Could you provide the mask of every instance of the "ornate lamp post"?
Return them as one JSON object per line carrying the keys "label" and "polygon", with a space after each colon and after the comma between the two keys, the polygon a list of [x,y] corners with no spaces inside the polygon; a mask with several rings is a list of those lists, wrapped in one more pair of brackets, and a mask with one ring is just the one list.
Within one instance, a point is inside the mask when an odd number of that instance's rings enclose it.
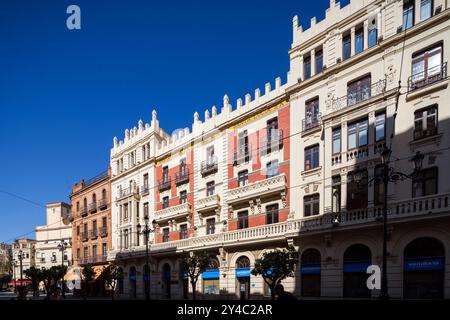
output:
{"label": "ornate lamp post", "polygon": [[61,262],[61,281],[62,293],[62,297],[66,298],[65,297],[65,292],[64,273],[64,253],[68,246],[68,244],[63,240],[61,240],[61,244],[60,242],[57,247],[61,252],[62,261]]}
{"label": "ornate lamp post", "polygon": [[23,266],[22,262],[23,258],[23,251],[21,250],[19,250],[19,255],[18,255],[20,266],[20,285],[23,286]]}
{"label": "ornate lamp post", "polygon": [[145,214],[144,219],[145,224],[143,230],[142,227],[138,222],[137,229],[137,233],[140,234],[144,234],[145,238],[146,248],[146,260],[144,276],[145,276],[145,296],[146,300],[150,300],[150,276],[149,255],[149,237],[150,233],[155,232],[157,223],[156,224],[156,220],[152,220],[152,225],[153,229],[152,230],[149,226],[149,216]]}
{"label": "ornate lamp post", "polygon": [[[411,174],[407,174],[396,171],[391,167],[389,166],[390,158],[392,151],[386,147],[385,147],[381,153],[381,160],[384,168],[382,177],[378,176],[371,179],[369,182],[370,183],[376,180],[381,180],[384,186],[383,193],[384,198],[383,207],[383,241],[382,262],[381,291],[379,296],[380,300],[389,300],[387,274],[387,240],[388,236],[387,219],[387,214],[388,210],[387,206],[388,182],[395,182],[399,180],[412,179],[421,171],[424,157],[418,150],[411,160],[413,162],[414,170]],[[361,173],[358,172],[355,176],[355,182],[359,184],[362,179]]]}

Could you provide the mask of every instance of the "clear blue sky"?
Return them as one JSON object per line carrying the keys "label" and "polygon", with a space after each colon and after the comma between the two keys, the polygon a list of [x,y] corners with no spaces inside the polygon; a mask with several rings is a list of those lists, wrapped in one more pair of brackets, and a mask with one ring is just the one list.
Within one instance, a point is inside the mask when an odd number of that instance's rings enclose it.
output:
{"label": "clear blue sky", "polygon": [[[67,201],[73,183],[83,178],[89,178],[106,169],[109,163],[109,153],[114,135],[123,138],[124,129],[137,125],[139,119],[149,122],[153,107],[157,110],[161,126],[170,131],[180,127],[191,126],[194,111],[198,111],[203,119],[204,109],[221,105],[223,95],[227,92],[234,106],[237,98],[241,97],[279,76],[285,82],[289,64],[287,53],[292,41],[292,17],[297,14],[303,27],[308,27],[311,16],[322,20],[330,0],[303,1],[209,0],[193,1],[95,0],[28,0],[1,0],[0,9],[0,189],[43,205],[48,202]],[[0,243],[34,230],[35,225],[45,224],[45,208],[0,192]],[[66,9],[72,3],[81,7],[82,30],[70,32],[66,27]]]}

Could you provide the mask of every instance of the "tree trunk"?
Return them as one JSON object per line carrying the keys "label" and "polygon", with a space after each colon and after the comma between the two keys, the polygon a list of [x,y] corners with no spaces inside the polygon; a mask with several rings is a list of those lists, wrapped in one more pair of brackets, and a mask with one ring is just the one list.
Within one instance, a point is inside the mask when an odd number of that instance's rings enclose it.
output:
{"label": "tree trunk", "polygon": [[196,300],[196,282],[191,282],[193,293],[193,300]]}
{"label": "tree trunk", "polygon": [[275,300],[275,286],[273,285],[271,286],[270,287],[271,299],[272,301]]}

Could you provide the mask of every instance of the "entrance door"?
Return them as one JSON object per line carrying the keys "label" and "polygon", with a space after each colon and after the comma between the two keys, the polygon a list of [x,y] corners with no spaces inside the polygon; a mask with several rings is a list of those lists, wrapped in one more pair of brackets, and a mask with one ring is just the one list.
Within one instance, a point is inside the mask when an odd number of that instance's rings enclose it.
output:
{"label": "entrance door", "polygon": [[240,300],[248,300],[250,295],[250,277],[242,277],[238,278],[238,284],[239,296]]}
{"label": "entrance door", "polygon": [[371,298],[371,291],[367,287],[366,283],[368,276],[366,272],[367,268],[371,263],[371,251],[367,246],[360,244],[356,244],[349,247],[344,253],[343,276],[343,296],[350,298]]}
{"label": "entrance door", "polygon": [[130,270],[129,278],[130,284],[130,297],[132,298],[136,298],[137,294],[136,289],[136,269],[135,267],[131,267]]}
{"label": "entrance door", "polygon": [[171,297],[171,269],[169,264],[165,264],[163,267],[162,281],[163,287],[163,297],[167,299],[170,299]]}

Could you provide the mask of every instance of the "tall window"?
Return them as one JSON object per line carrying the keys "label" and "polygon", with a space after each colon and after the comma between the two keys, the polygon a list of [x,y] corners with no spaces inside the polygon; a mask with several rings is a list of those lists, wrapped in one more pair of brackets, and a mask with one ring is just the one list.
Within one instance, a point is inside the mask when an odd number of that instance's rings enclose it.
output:
{"label": "tall window", "polygon": [[315,52],[315,73],[317,74],[321,72],[322,72],[323,68],[323,51],[321,50],[319,50]]}
{"label": "tall window", "polygon": [[96,260],[97,256],[97,245],[93,245],[92,250],[92,254],[94,261]]}
{"label": "tall window", "polygon": [[87,259],[88,257],[88,247],[86,246],[84,247],[83,248],[83,255],[84,259]]}
{"label": "tall window", "polygon": [[103,189],[102,192],[102,199],[106,201],[107,197],[106,189]]}
{"label": "tall window", "polygon": [[238,187],[240,187],[244,186],[248,184],[248,170],[244,170],[238,173]]}
{"label": "tall window", "polygon": [[339,176],[336,176],[332,177],[332,212],[335,213],[339,213],[341,210],[341,177]]}
{"label": "tall window", "polygon": [[430,168],[428,169],[424,169],[419,172],[414,178],[412,184],[412,197],[418,197],[436,194],[438,191],[438,168]]}
{"label": "tall window", "polygon": [[124,212],[124,220],[127,220],[128,218],[128,204],[124,204],[123,206]]}
{"label": "tall window", "polygon": [[368,28],[368,46],[369,48],[373,47],[377,44],[378,40],[377,19],[374,17],[372,21],[370,21]]}
{"label": "tall window", "polygon": [[431,18],[432,14],[433,5],[432,0],[421,0],[420,3],[420,13],[421,21]]}
{"label": "tall window", "polygon": [[351,37],[349,33],[348,35],[344,36],[342,41],[343,54],[342,52],[343,60],[349,59],[351,56]]}
{"label": "tall window", "polygon": [[102,220],[102,227],[105,228],[107,227],[107,217],[103,217]]}
{"label": "tall window", "polygon": [[313,195],[304,197],[304,216],[306,217],[316,215],[320,214],[319,213],[319,207],[320,199],[319,194],[315,194]]}
{"label": "tall window", "polygon": [[375,177],[374,182],[374,205],[383,205],[384,203],[384,186],[383,179],[384,171],[384,167],[385,166],[381,165],[380,166],[376,166],[374,172]]}
{"label": "tall window", "polygon": [[81,257],[80,248],[77,248],[77,259],[79,260]]}
{"label": "tall window", "polygon": [[333,155],[338,154],[341,152],[341,129],[340,127],[338,128],[333,129],[332,134],[332,151]]}
{"label": "tall window", "polygon": [[[347,209],[349,210],[367,208],[368,200],[368,185],[367,170],[365,169],[358,172],[352,172],[348,174],[347,183]],[[359,182],[355,178],[356,174],[360,175],[361,179]]]}
{"label": "tall window", "polygon": [[124,247],[126,250],[129,246],[129,234],[128,229],[125,229],[124,232]]}
{"label": "tall window", "polygon": [[273,204],[275,205],[270,205],[266,206],[266,224],[278,223],[279,221],[279,213],[278,204]]}
{"label": "tall window", "polygon": [[167,196],[165,197],[163,197],[163,209],[166,208],[170,207],[169,206],[169,197]]}
{"label": "tall window", "polygon": [[275,118],[268,121],[267,122],[266,132],[267,136],[267,153],[269,153],[273,150],[277,150],[278,146],[279,146],[278,142],[279,138],[278,125],[278,118]]}
{"label": "tall window", "polygon": [[366,119],[355,122],[348,125],[348,148],[349,150],[355,148],[361,147],[367,145],[367,131],[368,123],[367,119]]}
{"label": "tall window", "polygon": [[206,220],[206,233],[209,234],[214,234],[215,232],[215,218],[210,218]]}
{"label": "tall window", "polygon": [[207,196],[211,196],[214,195],[215,191],[215,182],[213,181],[211,181],[206,184],[206,194]]}
{"label": "tall window", "polygon": [[304,170],[310,170],[319,167],[319,145],[315,145],[310,147],[305,148],[305,155]]}
{"label": "tall window", "polygon": [[76,233],[78,237],[80,233],[80,227],[79,224],[76,228]]}
{"label": "tall window", "polygon": [[440,79],[442,71],[442,47],[443,46],[439,45],[425,51],[423,51],[413,55],[412,64],[412,81],[416,86],[422,84],[426,84]]}
{"label": "tall window", "polygon": [[267,178],[270,178],[278,175],[279,174],[278,167],[278,160],[274,160],[267,163]]}
{"label": "tall window", "polygon": [[181,225],[180,226],[180,239],[186,239],[188,234],[187,231],[187,224],[183,224]]}
{"label": "tall window", "polygon": [[238,229],[243,229],[248,228],[248,211],[238,212]]}
{"label": "tall window", "polygon": [[147,191],[148,191],[149,187],[149,179],[148,179],[149,177],[147,173],[145,174],[144,174],[143,178],[144,190]]}
{"label": "tall window", "polygon": [[162,229],[162,238],[163,242],[168,242],[170,237],[169,234],[169,228],[166,228]]}
{"label": "tall window", "polygon": [[407,2],[406,2],[403,7],[403,30],[405,30],[411,28],[414,24],[414,1],[416,0],[412,0]]}
{"label": "tall window", "polygon": [[369,75],[347,84],[347,105],[350,106],[366,100],[371,97],[371,76]]}
{"label": "tall window", "polygon": [[76,203],[76,209],[78,213],[80,207],[79,202],[78,200]]}
{"label": "tall window", "polygon": [[105,257],[107,256],[107,243],[102,243],[102,256]]}
{"label": "tall window", "polygon": [[169,179],[169,169],[166,165],[166,167],[163,167],[163,172],[162,176],[163,178],[163,182],[167,182]]}
{"label": "tall window", "polygon": [[414,139],[419,139],[437,134],[437,106],[433,106],[428,108],[417,111],[414,114]]}
{"label": "tall window", "polygon": [[180,204],[182,204],[186,203],[187,199],[187,191],[185,190],[181,191],[180,192]]}
{"label": "tall window", "polygon": [[149,203],[147,202],[143,204],[144,216],[145,217],[149,215]]}
{"label": "tall window", "polygon": [[375,122],[375,141],[377,142],[385,140],[385,113],[381,113],[381,114],[376,115]]}
{"label": "tall window", "polygon": [[214,162],[214,146],[211,146],[207,148],[206,152],[207,160],[207,164],[213,164]]}
{"label": "tall window", "polygon": [[317,127],[319,122],[319,99],[317,98],[315,99],[310,101],[306,103],[305,108],[305,126],[304,130],[306,130]]}
{"label": "tall window", "polygon": [[361,53],[364,49],[364,32],[363,28],[361,28],[355,31],[355,54]]}
{"label": "tall window", "polygon": [[186,159],[182,159],[181,161],[180,159],[180,176],[184,176],[187,175],[187,170]]}
{"label": "tall window", "polygon": [[238,159],[240,160],[244,160],[245,158],[245,162],[249,161],[249,152],[248,137],[247,132],[245,129],[244,131],[239,133],[238,138]]}
{"label": "tall window", "polygon": [[97,233],[97,220],[93,220],[92,223],[92,229],[93,233]]}
{"label": "tall window", "polygon": [[311,58],[312,57],[308,56],[304,58],[304,80],[306,80],[310,78],[311,76]]}

